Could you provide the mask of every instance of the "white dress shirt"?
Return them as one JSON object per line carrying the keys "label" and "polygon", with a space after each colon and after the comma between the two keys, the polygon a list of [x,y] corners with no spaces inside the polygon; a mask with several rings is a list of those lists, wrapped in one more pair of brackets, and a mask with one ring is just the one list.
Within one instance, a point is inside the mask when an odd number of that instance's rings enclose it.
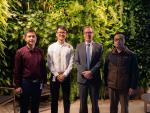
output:
{"label": "white dress shirt", "polygon": [[60,72],[63,72],[63,74],[66,78],[72,69],[74,56],[73,47],[69,44],[65,42],[63,43],[65,44],[60,44],[58,41],[52,44],[48,47],[48,52],[47,56],[48,66],[50,70],[55,77],[59,75]]}

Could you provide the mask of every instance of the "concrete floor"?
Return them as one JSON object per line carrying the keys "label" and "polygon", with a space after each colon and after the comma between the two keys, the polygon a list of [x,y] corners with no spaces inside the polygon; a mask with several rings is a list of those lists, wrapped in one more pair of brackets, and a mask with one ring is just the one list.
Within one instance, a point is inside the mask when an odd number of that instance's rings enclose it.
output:
{"label": "concrete floor", "polygon": [[[129,103],[129,113],[144,113],[144,102],[141,100],[130,100]],[[109,100],[99,100],[100,113],[109,113]],[[13,108],[12,104],[9,104],[5,106],[0,106],[0,113],[15,113],[13,112]],[[79,107],[80,101],[78,100],[74,102],[71,105],[70,111],[72,111],[69,113],[79,113]],[[50,103],[46,102],[47,103],[43,103],[42,107],[40,107],[40,113],[51,113],[50,110]],[[64,113],[63,110],[63,102],[61,101],[59,101],[58,113]],[[91,106],[90,104],[88,105],[89,113],[91,113]],[[150,111],[150,106],[148,106],[148,111]],[[120,105],[119,107],[119,113],[120,113]]]}
{"label": "concrete floor", "polygon": [[[129,105],[129,113],[144,113],[144,102],[141,100],[130,100]],[[100,113],[109,113],[109,100],[101,100],[99,101]],[[79,113],[79,105],[80,103],[78,99],[77,102],[76,100],[73,104],[72,102],[70,110],[71,112],[69,113]],[[58,111],[60,111],[57,113],[64,113],[63,110],[63,103],[61,102],[59,102],[59,107]],[[91,113],[91,106],[90,104],[88,105],[89,113]],[[41,112],[42,113],[50,113],[50,107],[49,110]],[[120,113],[120,105],[119,107],[119,113]],[[148,111],[150,111],[149,108]]]}

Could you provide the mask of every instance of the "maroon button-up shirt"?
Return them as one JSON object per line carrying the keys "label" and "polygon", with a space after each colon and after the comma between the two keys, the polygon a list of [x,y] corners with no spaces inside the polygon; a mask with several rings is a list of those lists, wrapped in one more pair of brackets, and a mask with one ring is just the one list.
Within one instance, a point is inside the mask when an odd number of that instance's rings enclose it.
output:
{"label": "maroon button-up shirt", "polygon": [[31,80],[38,79],[42,81],[45,81],[47,76],[46,75],[46,68],[45,64],[44,55],[42,50],[38,48],[34,48],[33,50],[28,50],[30,49],[26,46],[23,47],[17,50],[15,57],[14,75],[14,80],[16,87],[20,87],[22,80],[23,79],[29,79]]}

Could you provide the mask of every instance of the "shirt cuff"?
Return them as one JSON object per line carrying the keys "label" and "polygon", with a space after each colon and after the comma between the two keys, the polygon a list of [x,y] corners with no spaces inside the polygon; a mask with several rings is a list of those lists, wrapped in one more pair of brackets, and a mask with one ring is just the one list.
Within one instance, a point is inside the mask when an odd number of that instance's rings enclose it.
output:
{"label": "shirt cuff", "polygon": [[21,87],[21,84],[17,83],[15,83],[14,87],[15,89]]}
{"label": "shirt cuff", "polygon": [[53,72],[53,75],[57,77],[59,75],[58,72]]}
{"label": "shirt cuff", "polygon": [[63,75],[66,77],[68,76],[68,73],[65,71]]}

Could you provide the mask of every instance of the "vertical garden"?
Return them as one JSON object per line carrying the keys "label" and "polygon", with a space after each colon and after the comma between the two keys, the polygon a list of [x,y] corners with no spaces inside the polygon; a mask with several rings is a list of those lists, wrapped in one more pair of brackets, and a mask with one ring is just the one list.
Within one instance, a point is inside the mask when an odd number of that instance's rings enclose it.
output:
{"label": "vertical garden", "polygon": [[[112,38],[114,33],[117,31],[121,31],[125,32],[129,37],[126,44],[136,53],[138,57],[139,69],[139,87],[143,87],[145,89],[150,87],[150,31],[150,13],[149,9],[150,7],[150,3],[146,0],[21,0],[0,0],[0,86],[11,86],[13,79],[12,80],[13,71],[14,57],[16,49],[22,47],[25,43],[22,37],[26,29],[33,28],[37,32],[38,38],[38,46],[44,49],[46,58],[47,46],[55,41],[55,30],[58,25],[63,25],[67,27],[69,33],[68,34],[67,41],[72,44],[75,50],[77,44],[83,41],[83,37],[82,30],[85,25],[89,25],[93,27],[94,31],[94,40],[103,44],[104,52],[104,57],[107,52],[113,47],[113,42]],[[76,70],[74,65],[72,80],[72,93],[71,98],[74,99],[78,96],[78,92],[76,82]],[[103,89],[103,74],[101,68],[101,89]]]}

